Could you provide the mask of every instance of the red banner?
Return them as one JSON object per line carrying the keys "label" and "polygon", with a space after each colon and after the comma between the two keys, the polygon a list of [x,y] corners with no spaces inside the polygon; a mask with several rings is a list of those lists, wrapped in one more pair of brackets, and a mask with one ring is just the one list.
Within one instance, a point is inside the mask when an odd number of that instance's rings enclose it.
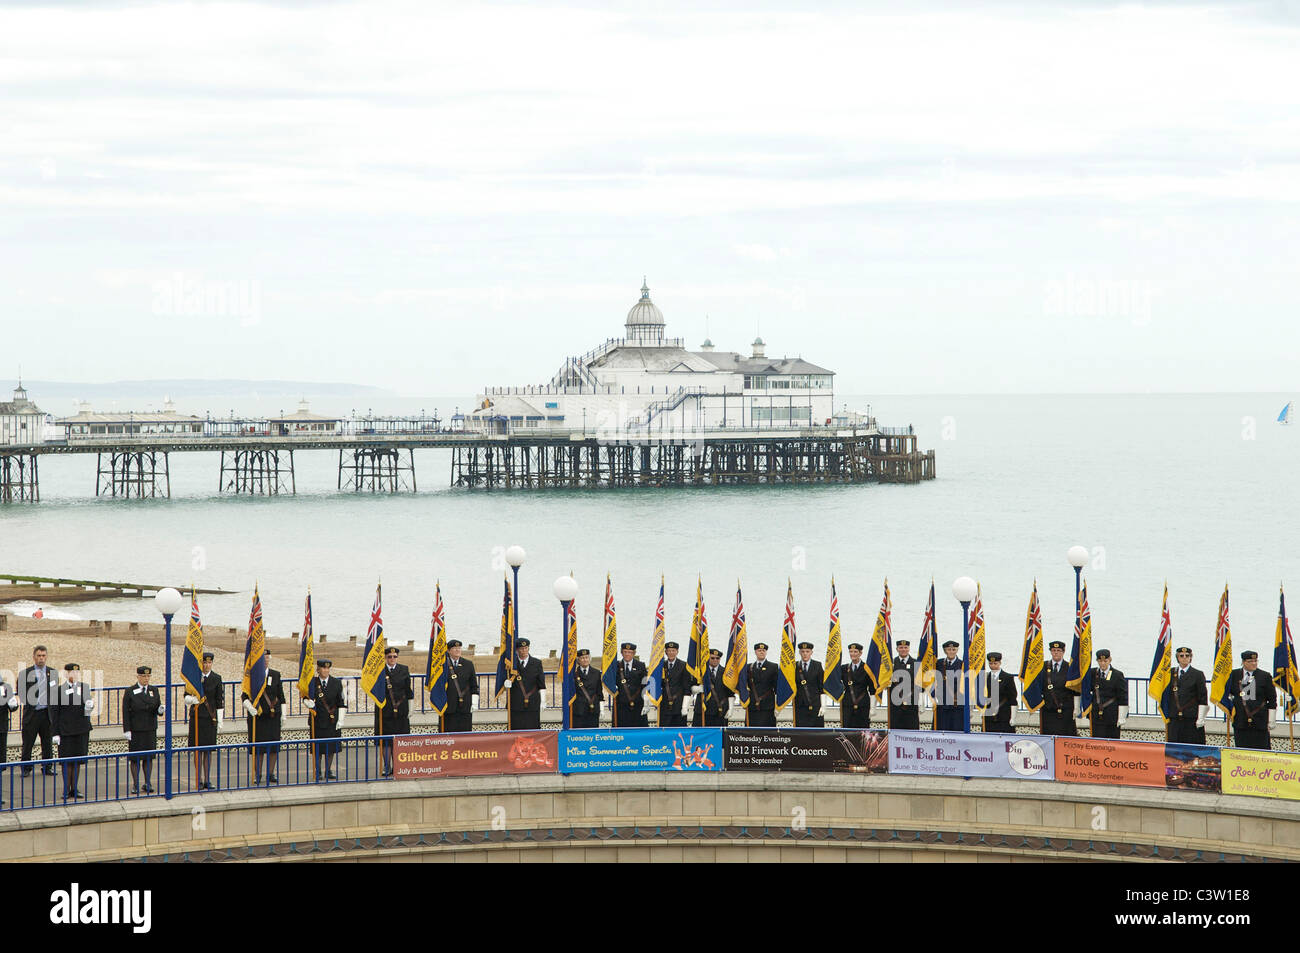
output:
{"label": "red banner", "polygon": [[394,778],[413,779],[515,774],[548,774],[558,772],[558,731],[482,732],[399,736],[394,739]]}

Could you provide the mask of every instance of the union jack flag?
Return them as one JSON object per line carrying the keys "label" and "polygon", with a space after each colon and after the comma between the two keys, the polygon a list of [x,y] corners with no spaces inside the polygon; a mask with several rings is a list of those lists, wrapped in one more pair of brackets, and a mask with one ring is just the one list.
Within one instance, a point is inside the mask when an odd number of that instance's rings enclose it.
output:
{"label": "union jack flag", "polygon": [[1168,602],[1168,590],[1166,584],[1162,604],[1161,622],[1151,669],[1149,674],[1148,695],[1158,703],[1164,722],[1169,722],[1172,712],[1171,672],[1173,659],[1172,644],[1172,625]]}
{"label": "union jack flag", "polygon": [[367,634],[361,680],[361,687],[374,701],[377,707],[383,708],[386,704],[386,682],[380,677],[385,664],[385,642],[381,617],[381,586],[377,585],[375,598]]}
{"label": "union jack flag", "polygon": [[664,580],[661,574],[661,586],[656,610],[648,674],[650,697],[653,704],[658,705],[662,694],[663,664],[665,657],[665,620],[664,597]]}

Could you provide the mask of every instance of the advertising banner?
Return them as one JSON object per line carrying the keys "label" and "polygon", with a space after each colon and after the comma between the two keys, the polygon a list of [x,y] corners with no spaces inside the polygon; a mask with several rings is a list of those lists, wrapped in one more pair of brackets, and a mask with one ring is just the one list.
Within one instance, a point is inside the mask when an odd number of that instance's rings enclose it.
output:
{"label": "advertising banner", "polygon": [[1055,749],[1050,736],[893,730],[888,735],[888,769],[890,774],[913,774],[976,778],[1002,778],[1051,780],[1055,778]]}
{"label": "advertising banner", "polygon": [[873,773],[882,774],[886,772],[885,730],[826,728],[727,728],[724,733],[726,756],[725,768],[729,771],[783,771]]}
{"label": "advertising banner", "polygon": [[561,773],[648,771],[721,771],[723,732],[722,728],[634,728],[625,730],[601,729],[561,732],[559,769]]}
{"label": "advertising banner", "polygon": [[1219,749],[1211,746],[1095,740],[1088,738],[1056,737],[1056,775],[1058,780],[1088,783],[1167,788],[1219,792],[1220,768]]}
{"label": "advertising banner", "polygon": [[399,736],[394,738],[394,776],[397,780],[513,774],[552,774],[557,772],[559,731],[482,732]]}
{"label": "advertising banner", "polygon": [[1300,754],[1248,749],[1225,748],[1221,750],[1222,766],[1222,793],[1230,794],[1300,800]]}

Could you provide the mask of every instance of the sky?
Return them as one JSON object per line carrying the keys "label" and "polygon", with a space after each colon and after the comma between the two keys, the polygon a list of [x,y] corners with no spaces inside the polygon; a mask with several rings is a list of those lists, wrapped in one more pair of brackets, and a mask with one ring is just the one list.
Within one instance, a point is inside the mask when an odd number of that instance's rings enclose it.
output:
{"label": "sky", "polygon": [[369,1],[360,3],[0,3],[0,376],[72,381],[200,377],[352,382],[414,394],[472,394],[485,385],[544,383],[564,360],[619,334],[644,276],[672,334],[743,352],[760,333],[770,355],[798,355],[837,371],[836,391],[854,394],[1295,390],[1300,356],[1295,264],[1300,258],[1300,8],[1293,4],[926,3],[903,5],[737,3],[524,5]]}

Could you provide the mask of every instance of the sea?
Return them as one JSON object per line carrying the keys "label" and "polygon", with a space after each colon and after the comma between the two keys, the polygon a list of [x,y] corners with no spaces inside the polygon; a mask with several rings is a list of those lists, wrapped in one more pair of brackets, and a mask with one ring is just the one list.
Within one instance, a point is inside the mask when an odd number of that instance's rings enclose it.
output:
{"label": "sea", "polygon": [[[989,646],[1018,667],[1031,591],[1038,586],[1046,638],[1071,641],[1075,579],[1065,552],[1078,543],[1090,551],[1085,573],[1095,647],[1111,648],[1117,668],[1142,677],[1149,671],[1167,584],[1176,643],[1190,645],[1205,669],[1212,659],[1220,597],[1228,587],[1233,649],[1272,650],[1281,583],[1300,587],[1300,518],[1296,511],[1300,428],[1275,422],[1291,394],[873,396],[842,397],[850,408],[872,411],[884,425],[914,424],[922,448],[937,450],[937,480],[913,485],[773,486],[604,490],[470,490],[450,488],[450,451],[416,450],[418,492],[387,494],[339,492],[334,451],[297,452],[297,494],[269,498],[220,495],[215,453],[173,454],[170,499],[118,500],[94,497],[94,456],[46,456],[41,461],[41,502],[0,506],[0,572],[230,589],[235,595],[198,597],[205,624],[246,627],[255,585],[260,592],[268,634],[283,637],[302,630],[304,598],[310,586],[317,635],[364,637],[379,583],[388,640],[427,646],[436,584],[441,586],[448,636],[488,651],[498,643],[507,546],[522,545],[528,554],[519,576],[519,628],[544,655],[560,646],[562,614],[552,588],[557,576],[571,573],[578,583],[579,642],[599,653],[609,584],[620,641],[633,641],[647,658],[662,584],[668,639],[687,644],[697,584],[702,586],[712,645],[724,646],[740,605],[751,641],[779,647],[789,586],[798,639],[812,641],[820,658],[826,643],[832,587],[837,590],[844,643],[869,641],[888,580],[893,638],[918,639],[932,585],[940,637],[960,640],[961,608],[951,592],[954,579],[967,574],[980,583]],[[151,599],[58,603],[55,612],[84,618],[156,621]],[[382,413],[452,405],[451,399],[412,397],[373,408]]]}

